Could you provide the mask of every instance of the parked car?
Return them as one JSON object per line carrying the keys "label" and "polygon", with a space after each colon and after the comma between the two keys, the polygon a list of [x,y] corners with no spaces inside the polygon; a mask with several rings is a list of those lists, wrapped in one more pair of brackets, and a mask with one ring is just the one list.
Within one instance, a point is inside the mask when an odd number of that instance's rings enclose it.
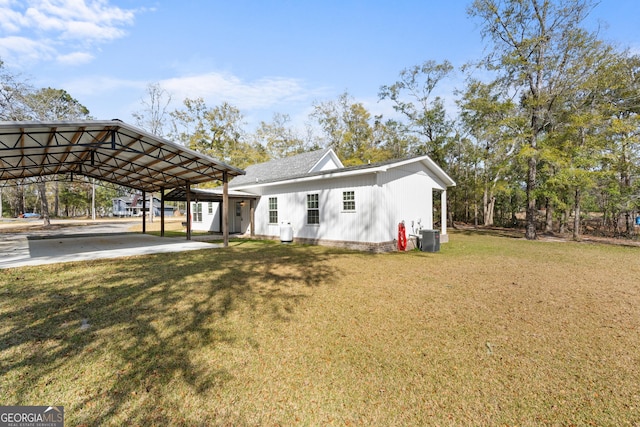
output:
{"label": "parked car", "polygon": [[25,213],[18,216],[21,218],[40,218],[40,214],[36,213]]}

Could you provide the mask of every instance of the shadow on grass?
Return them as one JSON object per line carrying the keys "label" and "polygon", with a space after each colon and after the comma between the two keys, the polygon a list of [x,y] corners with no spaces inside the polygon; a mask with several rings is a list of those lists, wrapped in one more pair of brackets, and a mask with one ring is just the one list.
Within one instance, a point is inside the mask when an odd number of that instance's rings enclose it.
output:
{"label": "shadow on grass", "polygon": [[[224,250],[208,250],[87,263],[62,264],[45,268],[8,269],[0,273],[0,361],[2,404],[50,404],[30,401],[34,387],[69,387],[76,381],[87,383],[82,397],[66,408],[68,414],[83,412],[82,420],[76,419],[75,424],[94,425],[113,422],[125,406],[129,417],[143,421],[157,412],[154,406],[163,401],[166,386],[177,379],[194,393],[204,393],[233,379],[233,373],[224,368],[214,369],[209,365],[193,362],[194,356],[223,344],[235,346],[246,344],[247,336],[229,325],[229,316],[236,311],[249,312],[244,318],[266,318],[272,322],[289,321],[296,306],[313,288],[331,283],[340,272],[324,262],[342,252],[328,249],[252,243]],[[88,366],[96,366],[96,380],[81,377],[92,372],[66,372],[71,368],[85,369],[85,359]],[[95,353],[110,359],[97,364]],[[46,396],[56,396],[56,389],[39,393]],[[136,398],[133,404],[131,395],[147,394],[148,398]]]}

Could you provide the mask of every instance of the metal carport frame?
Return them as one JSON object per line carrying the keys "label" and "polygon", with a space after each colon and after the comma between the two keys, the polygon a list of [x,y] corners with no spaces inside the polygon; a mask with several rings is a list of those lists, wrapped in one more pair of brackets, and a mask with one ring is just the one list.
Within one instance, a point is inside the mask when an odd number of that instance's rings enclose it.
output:
{"label": "metal carport frame", "polygon": [[[165,190],[180,187],[188,188],[192,185],[218,180],[223,182],[223,198],[228,197],[228,182],[231,177],[243,175],[244,171],[118,120],[103,121],[0,122],[0,181],[13,180],[54,175],[80,175],[128,187],[145,193],[157,191],[163,194]],[[228,245],[228,223],[223,222],[224,242]],[[164,230],[164,216],[162,215],[162,233]]]}

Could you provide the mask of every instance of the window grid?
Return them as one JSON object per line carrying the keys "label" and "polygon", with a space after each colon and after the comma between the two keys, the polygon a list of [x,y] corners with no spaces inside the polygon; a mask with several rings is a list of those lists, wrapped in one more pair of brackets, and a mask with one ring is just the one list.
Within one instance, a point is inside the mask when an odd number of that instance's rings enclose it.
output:
{"label": "window grid", "polygon": [[202,222],[202,203],[199,203],[199,202],[194,204],[194,211],[192,215],[193,219],[193,222]]}
{"label": "window grid", "polygon": [[355,202],[355,192],[353,191],[344,191],[343,194],[343,210],[346,211],[355,211],[356,207]]}
{"label": "window grid", "polygon": [[307,194],[307,224],[319,224],[319,199],[318,194]]}
{"label": "window grid", "polygon": [[269,200],[269,223],[272,224],[277,224],[278,222],[278,213],[277,208],[278,210],[277,201],[277,197],[270,197]]}

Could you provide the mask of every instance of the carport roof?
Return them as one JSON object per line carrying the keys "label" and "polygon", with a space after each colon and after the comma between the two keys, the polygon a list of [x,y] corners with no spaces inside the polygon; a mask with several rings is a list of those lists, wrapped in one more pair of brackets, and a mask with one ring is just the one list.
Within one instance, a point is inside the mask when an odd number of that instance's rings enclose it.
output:
{"label": "carport roof", "polygon": [[[196,202],[223,202],[223,192],[221,188],[211,189],[202,189],[190,188],[189,193],[189,200]],[[164,201],[187,201],[187,192],[185,187],[179,187],[164,195]],[[227,195],[231,198],[239,199],[255,199],[259,196],[240,191],[229,190]]]}
{"label": "carport roof", "polygon": [[158,191],[162,189],[222,180],[225,172],[230,180],[233,176],[243,175],[244,171],[147,132],[118,120],[104,121],[51,122],[0,122],[0,181],[50,175],[69,174],[82,175],[144,191]]}

